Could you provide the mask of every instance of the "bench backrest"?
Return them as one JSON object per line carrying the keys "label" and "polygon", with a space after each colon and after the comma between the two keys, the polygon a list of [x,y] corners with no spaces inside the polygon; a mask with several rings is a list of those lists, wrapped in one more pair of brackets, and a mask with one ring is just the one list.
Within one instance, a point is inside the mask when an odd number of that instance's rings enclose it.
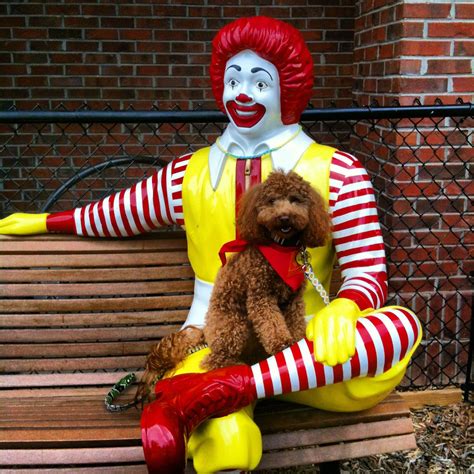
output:
{"label": "bench backrest", "polygon": [[37,387],[51,387],[111,385],[125,373],[142,368],[148,351],[162,336],[178,329],[185,319],[192,299],[193,275],[187,258],[184,234],[167,232],[129,239],[88,239],[70,236],[52,235],[29,237],[0,237],[0,388],[19,389]]}
{"label": "bench backrest", "polygon": [[[110,386],[129,371],[140,372],[144,366],[145,358],[152,346],[163,336],[180,328],[186,318],[192,299],[194,276],[187,257],[185,235],[181,232],[160,232],[145,236],[125,239],[94,239],[60,235],[21,237],[0,236],[0,388],[23,390],[38,387],[65,387]],[[337,287],[337,272],[332,287]]]}

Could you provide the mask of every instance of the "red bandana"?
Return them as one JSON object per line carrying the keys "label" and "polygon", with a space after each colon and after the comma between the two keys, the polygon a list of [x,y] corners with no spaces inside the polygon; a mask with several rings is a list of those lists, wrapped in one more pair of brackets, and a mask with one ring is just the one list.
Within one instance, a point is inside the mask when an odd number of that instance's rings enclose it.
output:
{"label": "red bandana", "polygon": [[[268,244],[256,244],[255,247],[259,250],[269,263],[270,265],[289,287],[294,291],[298,290],[304,282],[304,274],[302,268],[296,261],[296,257],[300,249],[297,247],[286,247],[273,243]],[[219,254],[222,264],[225,265],[227,261],[226,256],[226,252],[239,252],[245,249],[250,243],[242,239],[238,239],[224,244],[220,249]]]}

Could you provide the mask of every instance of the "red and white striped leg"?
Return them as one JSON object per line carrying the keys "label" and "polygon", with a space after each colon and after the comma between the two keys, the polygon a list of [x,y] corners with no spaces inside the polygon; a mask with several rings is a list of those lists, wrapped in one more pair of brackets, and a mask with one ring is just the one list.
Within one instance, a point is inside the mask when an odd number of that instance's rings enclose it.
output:
{"label": "red and white striped leg", "polygon": [[281,352],[251,367],[255,382],[258,398],[262,398],[320,387],[364,376],[377,376],[387,371],[405,357],[408,352],[413,348],[421,331],[420,322],[412,312],[403,308],[391,307],[376,311],[359,319],[356,326],[356,351],[354,356],[344,364],[339,364],[332,367],[315,362],[313,354],[313,343],[307,339],[303,339]]}

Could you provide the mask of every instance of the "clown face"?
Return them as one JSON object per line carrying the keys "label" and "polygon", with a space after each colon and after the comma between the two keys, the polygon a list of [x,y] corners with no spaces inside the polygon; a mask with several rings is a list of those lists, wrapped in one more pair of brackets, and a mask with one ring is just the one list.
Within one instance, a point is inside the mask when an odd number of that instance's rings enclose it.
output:
{"label": "clown face", "polygon": [[223,102],[232,125],[236,127],[240,134],[249,135],[265,135],[269,132],[282,126],[280,96],[280,87],[278,71],[274,65],[249,50],[245,50],[232,57],[227,63],[224,78]]}

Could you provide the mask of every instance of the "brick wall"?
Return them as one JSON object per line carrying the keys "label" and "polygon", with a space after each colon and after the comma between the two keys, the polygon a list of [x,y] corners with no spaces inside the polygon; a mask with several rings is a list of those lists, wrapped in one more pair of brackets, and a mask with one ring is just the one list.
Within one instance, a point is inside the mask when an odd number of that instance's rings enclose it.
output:
{"label": "brick wall", "polygon": [[[472,141],[473,121],[454,118],[441,119],[387,120],[357,125],[356,134],[370,136],[362,148],[358,147],[359,142],[356,136],[352,136],[352,144],[372,175],[379,198],[389,262],[389,279],[394,303],[405,305],[415,310],[424,324],[426,350],[411,367],[409,375],[418,384],[422,385],[442,368],[445,374],[439,381],[456,380],[462,382],[464,377],[458,370],[466,361],[467,351],[461,347],[460,340],[467,348],[473,288],[467,276],[473,269],[472,213],[469,209],[474,190],[468,164],[473,156]],[[403,105],[412,105],[415,98],[430,106],[438,96],[446,103],[453,103],[459,97],[466,101],[472,101],[474,91],[473,66],[474,43],[473,39],[474,5],[459,1],[361,0],[355,19],[354,54],[354,99],[363,105],[376,101],[382,105],[392,105],[395,98]],[[459,336],[458,342],[452,340],[455,334]]]}
{"label": "brick wall", "polygon": [[266,0],[260,2],[217,0],[206,2],[156,0],[152,2],[143,0],[131,0],[122,2],[102,2],[13,1],[0,4],[0,86],[3,91],[0,106],[5,109],[14,101],[21,109],[30,109],[38,103],[47,108],[63,103],[69,108],[75,108],[87,101],[91,108],[102,108],[106,103],[115,109],[132,106],[138,109],[147,109],[154,105],[167,109],[177,105],[184,109],[215,108],[209,84],[210,41],[220,27],[238,17],[262,14],[288,21],[301,30],[313,55],[315,63],[315,107],[328,106],[332,100],[339,106],[349,105],[351,98],[354,2],[350,0],[294,0],[285,2]]}
{"label": "brick wall", "polygon": [[355,20],[354,51],[354,98],[363,105],[375,100],[384,105],[390,105],[394,99],[398,99],[402,105],[412,105],[414,98],[420,98],[425,104],[432,104],[437,97],[443,97],[446,103],[453,103],[459,96],[466,101],[472,101],[474,90],[473,70],[474,43],[473,39],[474,17],[474,4],[460,1],[394,0],[363,0],[357,3],[358,9]]}

